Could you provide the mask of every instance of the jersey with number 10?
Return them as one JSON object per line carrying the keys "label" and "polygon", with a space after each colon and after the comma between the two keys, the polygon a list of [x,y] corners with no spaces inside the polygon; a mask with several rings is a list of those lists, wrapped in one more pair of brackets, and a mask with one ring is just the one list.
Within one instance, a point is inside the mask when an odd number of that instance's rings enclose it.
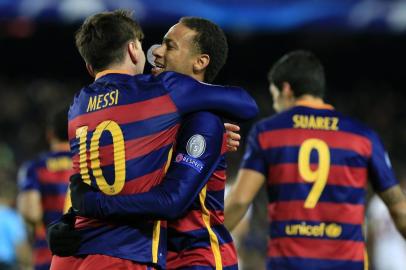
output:
{"label": "jersey with number 10", "polygon": [[[75,173],[80,173],[83,181],[107,195],[143,193],[160,183],[165,173],[182,116],[193,111],[206,110],[217,110],[232,114],[237,107],[244,108],[240,118],[249,118],[256,115],[257,109],[256,104],[246,92],[239,88],[230,88],[200,83],[186,76],[171,72],[163,73],[157,77],[150,75],[142,75],[132,76],[114,71],[106,71],[98,74],[94,83],[84,88],[76,95],[69,112],[69,136]],[[166,253],[166,223],[149,219],[116,220],[112,221],[83,218],[78,218],[75,227],[82,235],[81,246],[77,255],[100,254],[131,260],[143,264],[157,264],[164,268]]]}
{"label": "jersey with number 10", "polygon": [[299,103],[295,107],[259,122],[252,129],[242,167],[260,172],[267,178],[269,224],[268,269],[314,269],[345,269],[349,270],[364,269],[365,251],[362,227],[364,220],[364,210],[367,179],[371,180],[373,186],[376,191],[383,191],[397,184],[388,157],[380,140],[374,132],[355,121],[342,115],[326,104],[318,107],[307,103]]}

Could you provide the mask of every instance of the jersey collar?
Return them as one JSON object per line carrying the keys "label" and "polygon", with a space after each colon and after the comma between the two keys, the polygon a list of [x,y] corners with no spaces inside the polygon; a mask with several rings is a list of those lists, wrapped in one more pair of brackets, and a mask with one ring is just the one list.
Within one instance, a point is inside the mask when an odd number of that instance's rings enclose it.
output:
{"label": "jersey collar", "polygon": [[95,77],[95,80],[97,80],[102,77],[109,74],[120,74],[133,75],[128,72],[129,71],[123,70],[118,70],[108,69],[97,73]]}
{"label": "jersey collar", "polygon": [[295,102],[295,106],[300,106],[309,107],[315,109],[321,109],[334,110],[334,107],[332,105],[324,103],[316,103],[311,101],[301,100],[300,100]]}

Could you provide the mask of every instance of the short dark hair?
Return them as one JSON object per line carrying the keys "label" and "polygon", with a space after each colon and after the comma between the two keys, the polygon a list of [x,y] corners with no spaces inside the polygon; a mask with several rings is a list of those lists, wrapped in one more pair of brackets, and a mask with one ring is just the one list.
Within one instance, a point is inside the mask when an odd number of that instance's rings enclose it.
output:
{"label": "short dark hair", "polygon": [[54,135],[58,140],[63,141],[68,141],[68,110],[69,110],[68,106],[64,106],[50,112],[47,121],[47,129],[52,131]]}
{"label": "short dark hair", "polygon": [[269,82],[275,84],[280,89],[282,89],[282,84],[285,82],[289,83],[294,93],[295,97],[298,97],[307,94],[323,98],[325,91],[325,76],[324,69],[319,59],[311,52],[302,50],[297,50],[284,55],[272,67],[268,75]]}
{"label": "short dark hair", "polygon": [[75,34],[76,45],[81,55],[87,63],[91,65],[96,71],[106,68],[111,64],[121,62],[124,58],[124,48],[128,41],[137,39],[141,41],[144,36],[143,32],[138,22],[133,19],[131,11],[123,10],[118,10],[110,12],[104,12],[96,14],[87,18]]}
{"label": "short dark hair", "polygon": [[203,54],[207,54],[210,56],[210,60],[209,64],[206,69],[205,74],[204,81],[211,83],[215,78],[221,69],[224,65],[227,59],[228,53],[228,46],[227,39],[222,29],[217,25],[209,20],[197,17],[182,17],[179,22],[183,24],[189,28],[197,32],[197,34],[194,39],[195,45],[199,52]]}

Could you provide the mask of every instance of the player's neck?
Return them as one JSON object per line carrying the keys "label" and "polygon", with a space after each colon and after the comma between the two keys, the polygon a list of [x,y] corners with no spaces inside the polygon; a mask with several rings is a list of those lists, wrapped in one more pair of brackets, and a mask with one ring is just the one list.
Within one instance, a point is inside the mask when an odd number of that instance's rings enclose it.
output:
{"label": "player's neck", "polygon": [[70,146],[69,142],[66,142],[54,141],[50,143],[50,147],[51,151],[55,152],[60,151],[69,152],[70,150]]}
{"label": "player's neck", "polygon": [[323,105],[325,104],[323,99],[319,97],[317,97],[310,95],[303,95],[301,96],[295,100],[295,105],[303,104],[304,103],[317,105]]}
{"label": "player's neck", "polygon": [[199,75],[201,74],[194,76],[190,76],[193,78],[197,80],[197,81],[204,82],[204,75]]}
{"label": "player's neck", "polygon": [[109,65],[108,67],[102,70],[96,72],[95,77],[95,79],[97,79],[107,74],[112,73],[119,73],[131,75],[131,76],[138,75],[139,73],[134,67],[134,65],[131,65],[126,62],[122,63]]}

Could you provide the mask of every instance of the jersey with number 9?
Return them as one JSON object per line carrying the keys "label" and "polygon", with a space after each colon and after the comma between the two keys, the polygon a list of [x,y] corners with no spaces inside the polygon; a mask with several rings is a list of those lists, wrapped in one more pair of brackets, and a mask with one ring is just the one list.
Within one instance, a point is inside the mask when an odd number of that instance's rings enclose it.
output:
{"label": "jersey with number 9", "polygon": [[270,238],[268,248],[268,269],[364,269],[364,240],[362,231],[367,179],[371,180],[376,191],[383,191],[397,183],[383,145],[375,133],[361,124],[337,112],[329,104],[316,108],[313,104],[299,103],[295,107],[259,122],[253,128],[250,135],[242,167],[263,173],[267,180],[269,224]]}

